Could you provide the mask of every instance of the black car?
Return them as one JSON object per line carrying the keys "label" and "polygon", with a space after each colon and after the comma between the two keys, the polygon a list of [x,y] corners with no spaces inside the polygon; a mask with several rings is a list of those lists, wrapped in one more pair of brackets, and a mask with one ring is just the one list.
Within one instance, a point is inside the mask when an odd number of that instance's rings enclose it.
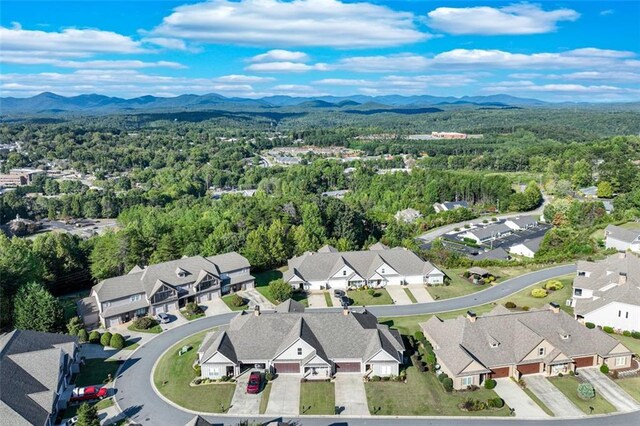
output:
{"label": "black car", "polygon": [[339,298],[345,296],[345,292],[343,290],[339,289],[334,289],[334,297]]}
{"label": "black car", "polygon": [[340,301],[342,306],[348,306],[352,304],[352,301],[348,296],[344,295],[340,297]]}

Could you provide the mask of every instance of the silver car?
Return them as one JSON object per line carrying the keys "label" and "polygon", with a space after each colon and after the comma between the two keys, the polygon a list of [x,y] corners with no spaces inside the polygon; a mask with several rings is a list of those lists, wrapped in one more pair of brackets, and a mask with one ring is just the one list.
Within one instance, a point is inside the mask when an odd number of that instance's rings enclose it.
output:
{"label": "silver car", "polygon": [[156,320],[161,324],[165,324],[170,322],[170,316],[165,313],[158,313],[156,316]]}

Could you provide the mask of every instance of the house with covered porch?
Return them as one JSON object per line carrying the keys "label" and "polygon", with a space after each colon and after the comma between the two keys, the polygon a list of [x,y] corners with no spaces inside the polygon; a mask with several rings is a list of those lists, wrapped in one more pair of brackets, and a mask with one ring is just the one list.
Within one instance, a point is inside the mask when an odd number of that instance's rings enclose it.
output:
{"label": "house with covered porch", "polygon": [[198,350],[198,361],[201,368],[201,377],[215,379],[225,376],[237,376],[249,369],[262,369],[279,374],[294,374],[311,379],[327,379],[335,374],[348,373],[382,376],[398,375],[400,366],[404,360],[404,345],[398,332],[378,323],[377,318],[365,309],[358,312],[346,309],[341,312],[328,312],[324,311],[306,312],[302,304],[290,300],[276,307],[275,311],[261,312],[259,307],[252,312],[243,311],[231,320],[229,324],[207,334]]}
{"label": "house with covered porch", "polygon": [[472,312],[454,319],[442,320],[435,316],[420,325],[426,337],[432,345],[442,371],[452,378],[455,389],[464,389],[471,385],[479,386],[488,378],[512,377],[518,379],[526,375],[536,374],[551,376],[605,364],[612,370],[628,368],[631,364],[632,352],[617,340],[598,329],[588,329],[559,308],[558,304],[552,304],[545,308],[537,310],[513,312],[499,305],[486,315],[478,316]]}
{"label": "house with covered porch", "polygon": [[371,246],[369,250],[342,252],[328,245],[323,247],[316,252],[307,252],[288,261],[288,269],[282,278],[296,289],[307,290],[320,290],[333,288],[342,289],[351,289],[365,286],[378,288],[391,285],[426,284],[443,284],[445,274],[429,262],[423,260],[411,251],[404,248],[390,248],[380,243]]}

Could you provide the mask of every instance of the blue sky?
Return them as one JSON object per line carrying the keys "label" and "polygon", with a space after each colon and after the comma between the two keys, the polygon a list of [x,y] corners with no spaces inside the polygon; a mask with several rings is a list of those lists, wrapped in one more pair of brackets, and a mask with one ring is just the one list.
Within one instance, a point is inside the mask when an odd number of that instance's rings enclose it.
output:
{"label": "blue sky", "polygon": [[311,96],[316,95],[385,94],[455,96],[504,93],[553,101],[631,101],[640,99],[640,1],[550,1],[526,2],[289,0],[131,1],[2,1],[0,8],[0,91],[2,96],[27,97],[47,90],[64,95],[95,93],[129,98],[144,95],[172,96],[188,93],[218,93],[226,96],[259,97],[273,95]]}

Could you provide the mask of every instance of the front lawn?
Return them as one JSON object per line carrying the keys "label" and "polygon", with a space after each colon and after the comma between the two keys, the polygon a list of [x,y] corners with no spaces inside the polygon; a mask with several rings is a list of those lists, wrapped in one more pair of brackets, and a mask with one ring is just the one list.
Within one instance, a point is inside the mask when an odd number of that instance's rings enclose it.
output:
{"label": "front lawn", "polygon": [[368,290],[351,290],[346,292],[346,295],[353,301],[353,305],[360,306],[383,305],[389,305],[393,304],[393,300],[385,289],[375,289],[375,293],[372,295],[369,294]]}
{"label": "front lawn", "polygon": [[457,405],[469,398],[481,400],[485,402],[491,398],[499,397],[493,390],[480,389],[473,392],[469,391],[446,393],[435,375],[429,372],[422,373],[412,366],[407,368],[407,383],[390,381],[384,382],[366,382],[365,386],[369,410],[372,414],[381,415],[394,415],[409,416],[413,415],[442,416],[505,416],[509,415],[509,409],[506,405],[501,409],[466,412],[459,409]]}
{"label": "front lawn", "polygon": [[[235,387],[235,383],[220,383],[196,386],[190,386],[190,382],[198,375],[192,366],[197,357],[197,351],[207,331],[203,331],[185,339],[175,345],[163,355],[155,369],[153,380],[158,391],[175,403],[185,408],[200,412],[211,412],[220,413],[226,411],[230,407]],[[181,356],[177,354],[183,346],[191,346],[190,350]]]}
{"label": "front lawn", "polygon": [[271,390],[272,385],[269,381],[265,386],[262,392],[261,400],[259,410],[259,414],[263,414],[265,413],[267,408]]}
{"label": "front lawn", "polygon": [[328,382],[321,382],[310,381],[301,383],[300,394],[300,415],[335,415],[335,388],[334,383]]}
{"label": "front lawn", "polygon": [[235,299],[240,297],[239,295],[235,294],[228,294],[230,295],[223,296],[222,299],[225,304],[233,311],[239,311],[248,309],[248,302],[247,304],[245,300],[242,305],[238,306],[234,305],[234,301]]}
{"label": "front lawn", "polygon": [[[97,402],[89,402],[90,405],[94,405],[98,411],[105,409],[114,405],[114,401],[112,397],[108,397]],[[78,410],[81,404],[73,404],[75,405],[70,405],[62,412],[61,417],[63,419],[67,419],[76,416]]]}
{"label": "front lawn", "polygon": [[411,301],[413,303],[417,303],[417,300],[410,290],[406,287],[403,288],[408,297]]}
{"label": "front lawn", "polygon": [[333,305],[333,301],[331,293],[327,291],[325,291],[323,292],[327,307],[332,307]]}
{"label": "front lawn", "polygon": [[[256,290],[259,292],[274,305],[278,305],[280,302],[274,298],[272,294],[268,285],[266,286],[256,287]],[[291,295],[291,299],[292,299],[301,303],[308,308],[308,294],[303,291],[294,291]]]}
{"label": "front lawn", "polygon": [[180,310],[181,315],[186,319],[190,321],[200,318],[205,316],[205,314],[202,310],[196,313],[191,313],[185,310]]}
{"label": "front lawn", "polygon": [[618,334],[608,334],[619,341],[638,356],[640,356],[640,339],[636,339],[632,337]]}
{"label": "front lawn", "polygon": [[531,294],[532,289],[537,288],[541,288],[547,281],[536,284],[523,290],[500,301],[501,305],[509,301],[515,303],[519,307],[540,308],[552,302],[555,302],[559,304],[561,309],[573,316],[573,308],[566,306],[566,300],[571,299],[572,295],[572,287],[573,275],[567,275],[559,278],[564,286],[561,290],[554,291],[550,291],[546,297],[540,298],[534,298]]}
{"label": "front lawn", "polygon": [[97,358],[95,359],[85,359],[84,364],[80,366],[80,370],[75,379],[75,384],[77,387],[81,387],[93,385],[99,385],[104,384],[107,380],[110,373],[112,379],[115,379],[117,370],[122,363],[122,361],[107,361],[101,358]]}
{"label": "front lawn", "polygon": [[640,402],[640,377],[635,377],[631,378],[627,378],[619,379],[615,380],[616,384],[623,388],[626,392],[639,402]]}
{"label": "front lawn", "polygon": [[255,286],[258,287],[267,286],[272,281],[283,278],[283,272],[287,270],[287,266],[276,269],[261,272],[253,273],[252,274],[255,278]]}
{"label": "front lawn", "polygon": [[123,350],[134,350],[136,349],[141,345],[137,342],[135,342],[131,340],[126,340],[125,343]]}
{"label": "front lawn", "polygon": [[[616,411],[615,407],[612,405],[596,391],[596,396],[592,399],[584,400],[578,396],[577,388],[580,383],[577,378],[569,376],[562,377],[552,377],[547,379],[554,385],[571,401],[586,414],[604,414],[611,413]],[[593,412],[591,412],[590,407],[594,408]]]}
{"label": "front lawn", "polygon": [[147,329],[139,329],[135,327],[133,323],[127,327],[128,330],[136,332],[150,333],[155,334],[161,333],[163,331],[160,324],[156,324],[156,325]]}

